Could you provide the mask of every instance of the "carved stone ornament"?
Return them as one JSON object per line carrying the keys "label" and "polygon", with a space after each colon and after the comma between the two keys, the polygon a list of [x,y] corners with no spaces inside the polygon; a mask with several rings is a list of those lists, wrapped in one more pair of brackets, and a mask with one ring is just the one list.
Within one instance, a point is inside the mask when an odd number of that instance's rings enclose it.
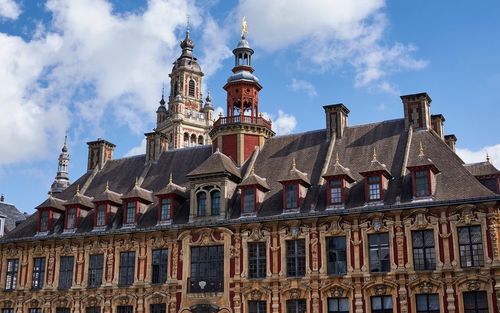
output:
{"label": "carved stone ornament", "polygon": [[262,296],[262,293],[258,290],[253,290],[251,293],[251,299],[255,301],[261,300]]}
{"label": "carved stone ornament", "polygon": [[387,291],[387,287],[384,285],[378,285],[374,287],[374,294],[377,296],[381,296],[386,295]]}
{"label": "carved stone ornament", "polygon": [[330,297],[335,298],[340,298],[344,297],[344,293],[345,293],[344,289],[339,287],[332,287],[334,288],[330,289]]}
{"label": "carved stone ornament", "polygon": [[422,282],[422,283],[418,285],[418,287],[419,293],[424,294],[428,294],[432,293],[433,287],[434,287],[431,283],[427,282]]}
{"label": "carved stone ornament", "polygon": [[91,297],[87,298],[87,302],[88,306],[93,307],[93,306],[97,306],[98,300],[93,296],[89,296]]}
{"label": "carved stone ornament", "polygon": [[33,307],[38,307],[40,306],[40,302],[36,299],[32,299],[30,302],[30,305]]}
{"label": "carved stone ornament", "polygon": [[269,234],[269,230],[265,228],[262,227],[262,224],[252,224],[250,225],[249,226],[248,231],[250,231],[250,234],[248,238],[251,241],[261,241]]}
{"label": "carved stone ornament", "polygon": [[301,294],[300,290],[297,288],[290,290],[290,299],[296,299],[300,298],[300,294]]}
{"label": "carved stone ornament", "polygon": [[469,281],[467,284],[467,290],[470,291],[477,291],[481,289],[481,282],[476,280],[477,281]]}
{"label": "carved stone ornament", "polygon": [[14,305],[13,301],[9,300],[4,300],[3,303],[5,308],[13,307]]}
{"label": "carved stone ornament", "polygon": [[68,255],[73,253],[73,249],[71,245],[68,243],[64,245],[62,250],[62,254],[64,254]]}
{"label": "carved stone ornament", "polygon": [[158,304],[163,302],[162,299],[163,301],[163,296],[159,294],[154,294],[151,299],[151,303],[154,304]]}
{"label": "carved stone ornament", "polygon": [[69,306],[69,300],[66,298],[58,298],[55,302],[57,307],[61,307],[65,308]]}
{"label": "carved stone ornament", "polygon": [[5,251],[5,254],[10,257],[13,257],[17,255],[18,254],[18,250],[13,246],[8,247]]}
{"label": "carved stone ornament", "polygon": [[129,303],[129,297],[125,295],[122,295],[124,296],[120,296],[117,300],[117,303],[120,305],[128,305]]}

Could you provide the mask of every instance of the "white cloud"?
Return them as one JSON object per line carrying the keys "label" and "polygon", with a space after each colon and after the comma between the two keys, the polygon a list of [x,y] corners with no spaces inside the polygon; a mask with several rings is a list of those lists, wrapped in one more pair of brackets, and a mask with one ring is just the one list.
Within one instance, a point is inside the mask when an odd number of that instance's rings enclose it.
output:
{"label": "white cloud", "polygon": [[461,149],[457,149],[457,154],[467,163],[471,163],[482,162],[486,161],[486,157],[488,154],[490,158],[490,162],[500,169],[500,143],[492,146],[487,146],[475,151],[465,148]]}
{"label": "white cloud", "polygon": [[147,139],[143,138],[139,145],[130,149],[124,156],[125,157],[133,156],[143,154],[145,154],[146,150],[146,140]]}
{"label": "white cloud", "polygon": [[16,20],[21,13],[21,10],[18,4],[13,0],[0,0],[0,18],[6,18]]}
{"label": "white cloud", "polygon": [[310,97],[318,96],[316,90],[313,85],[309,82],[304,80],[299,80],[295,78],[292,78],[291,84],[287,86],[292,90],[296,92],[304,92]]}
{"label": "white cloud", "polygon": [[281,110],[278,110],[278,116],[273,115],[266,112],[262,112],[263,117],[272,121],[272,127],[273,131],[275,131],[277,135],[286,135],[292,133],[296,127],[297,123],[295,116],[288,114]]}
{"label": "white cloud", "polygon": [[115,15],[111,4],[106,0],[48,0],[46,7],[53,18],[45,25],[38,25],[33,38],[27,42],[20,37],[0,33],[0,104],[0,116],[9,116],[0,125],[0,141],[5,148],[0,155],[0,165],[42,158],[51,150],[61,148],[55,146],[70,124],[72,128],[97,136],[106,136],[105,131],[113,128],[112,123],[124,125],[134,132],[141,133],[155,120],[154,113],[158,104],[162,83],[166,81],[174,60],[180,55],[179,40],[185,28],[187,13],[195,32],[205,18],[207,21],[202,41],[215,41],[211,48],[203,50],[210,74],[217,70],[221,61],[229,53],[225,49],[221,28],[208,16],[203,16],[192,0],[150,0],[144,11]]}
{"label": "white cloud", "polygon": [[239,16],[246,15],[248,22],[250,39],[255,46],[271,51],[288,48],[292,45],[301,53],[301,68],[325,70],[330,70],[350,64],[355,72],[354,84],[358,87],[378,87],[381,91],[391,93],[395,91],[395,87],[387,88],[391,85],[379,84],[386,81],[389,74],[396,71],[421,69],[426,66],[426,62],[413,57],[412,53],[417,49],[412,45],[407,45],[397,42],[390,44],[385,43],[383,36],[389,24],[383,11],[385,4],[384,0],[334,0],[330,1],[318,0],[303,1],[299,0],[278,1],[256,0],[240,0],[237,11]]}

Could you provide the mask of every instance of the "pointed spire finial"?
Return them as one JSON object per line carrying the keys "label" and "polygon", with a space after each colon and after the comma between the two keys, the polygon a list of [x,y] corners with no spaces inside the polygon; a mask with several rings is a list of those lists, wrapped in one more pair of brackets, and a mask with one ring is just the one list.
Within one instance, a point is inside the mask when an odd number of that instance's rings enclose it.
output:
{"label": "pointed spire finial", "polygon": [[80,185],[79,184],[77,185],[76,194],[79,195],[80,193]]}
{"label": "pointed spire finial", "polygon": [[109,191],[109,181],[106,181],[105,192]]}
{"label": "pointed spire finial", "polygon": [[340,163],[339,154],[337,151],[336,156],[336,160],[335,165],[339,165]]}
{"label": "pointed spire finial", "polygon": [[377,160],[377,154],[375,146],[373,149],[373,157],[372,162],[378,161]]}
{"label": "pointed spire finial", "polygon": [[136,188],[139,184],[138,181],[139,183],[139,177],[136,177],[135,182],[135,184]]}
{"label": "pointed spire finial", "polygon": [[243,16],[241,24],[241,37],[244,38],[245,38],[245,34],[247,34],[248,33],[246,17],[244,16]]}
{"label": "pointed spire finial", "polygon": [[187,18],[186,27],[186,32],[188,32],[189,34],[190,30],[190,17],[188,13],[186,17]]}
{"label": "pointed spire finial", "polygon": [[293,157],[292,162],[291,170],[296,170],[296,161],[295,157]]}
{"label": "pointed spire finial", "polygon": [[173,182],[173,177],[172,172],[170,172],[169,179],[169,184],[172,184]]}
{"label": "pointed spire finial", "polygon": [[252,167],[250,173],[250,175],[254,175],[255,174],[254,170],[254,167]]}
{"label": "pointed spire finial", "polygon": [[424,151],[423,145],[421,141],[420,141],[419,156],[420,157],[421,157],[425,156]]}
{"label": "pointed spire finial", "polygon": [[487,151],[486,158],[487,162],[490,162],[490,157],[488,152]]}

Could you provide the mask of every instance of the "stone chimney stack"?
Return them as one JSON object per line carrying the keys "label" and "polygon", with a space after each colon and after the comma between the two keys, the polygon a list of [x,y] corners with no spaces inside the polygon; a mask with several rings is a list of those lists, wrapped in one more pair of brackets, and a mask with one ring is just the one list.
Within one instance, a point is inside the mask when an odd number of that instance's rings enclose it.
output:
{"label": "stone chimney stack", "polygon": [[457,137],[453,134],[449,135],[444,136],[445,143],[446,143],[453,152],[456,152],[456,147]]}
{"label": "stone chimney stack", "polygon": [[162,152],[168,150],[168,140],[166,135],[162,133],[156,132],[152,132],[148,133],[145,133],[146,139],[146,162],[154,161],[158,160]]}
{"label": "stone chimney stack", "polygon": [[323,106],[325,112],[326,120],[327,138],[329,139],[334,136],[338,139],[341,139],[343,137],[345,129],[348,125],[348,115],[350,112],[348,108],[341,103],[337,104]]}
{"label": "stone chimney stack", "polygon": [[424,93],[413,94],[401,96],[402,101],[404,106],[405,126],[408,129],[411,125],[415,130],[422,129],[431,129],[431,120],[430,109],[431,99],[428,94],[424,92]]}
{"label": "stone chimney stack", "polygon": [[88,171],[98,168],[100,170],[102,169],[107,161],[112,159],[115,145],[103,139],[99,138],[95,141],[87,142],[88,146]]}
{"label": "stone chimney stack", "polygon": [[444,132],[444,125],[445,119],[443,115],[441,114],[437,114],[439,115],[431,115],[431,120],[432,128],[443,141],[444,141],[445,137]]}

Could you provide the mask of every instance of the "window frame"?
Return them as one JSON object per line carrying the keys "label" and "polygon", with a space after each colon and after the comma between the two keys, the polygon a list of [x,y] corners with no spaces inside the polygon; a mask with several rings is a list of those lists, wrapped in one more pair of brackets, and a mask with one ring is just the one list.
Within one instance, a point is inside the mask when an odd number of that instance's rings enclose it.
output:
{"label": "window frame", "polygon": [[[263,241],[257,242],[247,242],[248,258],[248,279],[262,279],[267,277],[267,242]],[[255,253],[252,251],[255,250]]]}
{"label": "window frame", "polygon": [[74,256],[60,256],[59,261],[59,272],[58,289],[61,290],[68,290],[72,287],[73,283],[74,263]]}
{"label": "window frame", "polygon": [[101,307],[99,306],[92,306],[90,307],[86,307],[85,309],[85,313],[101,313]]}
{"label": "window frame", "polygon": [[[413,266],[415,271],[432,271],[436,269],[437,258],[436,251],[435,239],[434,234],[434,229],[426,229],[422,230],[415,230],[411,231],[412,248],[413,262]],[[421,247],[417,247],[415,243],[415,235],[421,235],[422,245]],[[432,246],[426,244],[426,235],[430,234],[430,238],[432,238]],[[417,262],[417,257],[422,256],[422,261]],[[428,264],[428,256],[432,261]],[[421,250],[421,252],[416,253],[416,250]],[[423,268],[419,265],[423,263]]]}
{"label": "window frame", "polygon": [[267,313],[267,301],[261,300],[249,300],[247,303],[248,309],[248,313]]}
{"label": "window frame", "polygon": [[[328,204],[331,205],[341,205],[345,203],[345,181],[344,177],[340,176],[332,176],[334,177],[329,177],[327,180],[328,184],[327,189],[327,194]],[[332,193],[333,189],[338,189],[339,198],[338,196],[339,201],[334,201],[334,196],[333,198]]]}
{"label": "window frame", "polygon": [[[123,224],[126,225],[133,225],[137,222],[138,202],[135,198],[134,200],[131,200],[125,201],[124,211],[123,218]],[[133,221],[131,222],[129,222],[129,211],[132,207],[131,208],[130,204],[134,204],[134,214]]]}
{"label": "window frame", "polygon": [[11,291],[16,289],[17,288],[17,284],[19,268],[19,259],[7,259],[6,279],[5,282],[5,291]]}
{"label": "window frame", "polygon": [[190,78],[188,84],[188,96],[191,97],[196,97],[196,83],[194,79],[192,78]]}
{"label": "window frame", "polygon": [[[413,186],[413,194],[415,198],[422,198],[429,197],[432,195],[431,184],[431,173],[430,169],[425,168],[427,169],[414,169],[412,174]],[[425,193],[420,195],[419,191],[419,187],[423,187],[421,186],[425,186]],[[419,177],[419,174],[423,174],[421,173],[425,173],[425,177]],[[425,185],[422,185],[422,181],[425,181]]]}
{"label": "window frame", "polygon": [[[174,196],[170,194],[168,195],[161,196],[159,197],[158,214],[157,219],[159,222],[163,222],[171,220],[173,216],[174,204]],[[166,209],[167,213],[165,214],[164,215]]]}
{"label": "window frame", "polygon": [[[286,313],[307,313],[307,300],[305,299],[292,299],[286,301],[286,309],[285,307]],[[292,303],[294,307],[293,308],[291,307]]]}
{"label": "window frame", "polygon": [[[188,293],[220,292],[223,292],[224,288],[224,245],[211,245],[207,246],[190,246],[190,267],[189,286]],[[198,282],[202,280],[206,282],[207,289],[199,287]]]}
{"label": "window frame", "polygon": [[32,290],[39,290],[43,289],[45,280],[46,262],[46,258],[44,257],[35,257],[37,258],[33,258],[32,281]]}
{"label": "window frame", "polygon": [[[214,189],[210,191],[210,208],[211,216],[220,216],[221,210],[221,191],[217,189]],[[215,197],[215,195],[218,195],[218,197]],[[216,201],[214,200],[217,199]]]}
{"label": "window frame", "polygon": [[[107,226],[108,222],[108,210],[109,204],[106,202],[97,202],[95,206],[94,223],[94,227],[103,227]],[[101,224],[99,224],[99,215],[100,215],[102,211],[99,207],[104,206],[104,222],[101,226]]]}
{"label": "window frame", "polygon": [[152,257],[151,266],[152,266],[151,277],[151,283],[156,285],[161,284],[165,284],[168,279],[168,264],[169,253],[168,249],[155,249],[151,252]]}
{"label": "window frame", "polygon": [[[464,313],[489,313],[489,306],[488,295],[487,291],[479,290],[481,291],[473,291],[463,292],[462,297],[464,304]],[[485,304],[486,302],[486,307],[478,307],[478,297],[479,295],[484,296]],[[471,301],[469,301],[465,298],[470,295],[470,296],[473,296],[474,300],[474,308],[466,308],[466,304],[471,303]]]}
{"label": "window frame", "polygon": [[[388,232],[383,232],[379,233],[367,234],[368,245],[368,249],[369,267],[371,274],[383,273],[387,273],[391,272],[391,250],[390,237]],[[376,251],[379,265],[375,267],[375,260],[372,259],[372,251]],[[387,258],[382,260],[380,258],[381,252],[387,249]],[[378,237],[376,245],[371,243],[371,238],[376,238],[374,237]],[[387,238],[387,244],[380,242],[382,236]]]}
{"label": "window frame", "polygon": [[[441,295],[433,293],[435,294],[416,294],[415,297],[415,309],[416,313],[440,313],[441,304],[440,301],[440,296]],[[437,298],[438,308],[437,310],[433,310],[429,307],[430,303],[430,298],[431,296]],[[426,306],[426,310],[419,310],[418,305],[418,299],[424,297],[425,297]]]}
{"label": "window frame", "polygon": [[[326,256],[327,274],[330,276],[343,276],[347,274],[347,236],[330,236],[325,238],[325,245],[326,249],[325,250]],[[330,258],[331,254],[338,251],[339,252],[334,254],[343,256],[344,261],[343,262],[344,266],[343,267],[343,272],[341,269],[337,269],[338,265],[335,265],[334,268],[338,270],[331,270],[331,263]],[[332,245],[333,241],[337,240],[341,240],[344,244],[343,250],[340,248],[335,249]],[[329,251],[331,247],[334,251]],[[338,263],[343,261],[341,260],[336,262]]]}
{"label": "window frame", "polygon": [[[283,185],[283,206],[286,211],[299,209],[301,207],[300,190],[300,184],[297,182],[290,182]],[[289,194],[293,195],[294,193],[295,197],[293,198],[290,196],[289,198]],[[289,190],[290,186],[294,188],[294,190]]]}
{"label": "window frame", "polygon": [[150,306],[150,313],[166,313],[166,304],[164,303],[151,303]]}
{"label": "window frame", "polygon": [[136,251],[122,251],[120,253],[119,274],[118,272],[119,277],[118,286],[123,287],[132,286],[135,281],[135,275]]}
{"label": "window frame", "polygon": [[[79,210],[79,206],[70,206],[66,208],[65,215],[65,224],[64,226],[65,230],[75,230],[78,226]],[[71,220],[70,218],[70,212],[73,212],[74,209],[74,214],[71,215]],[[72,226],[70,223],[70,220],[72,222]]]}
{"label": "window frame", "polygon": [[[297,278],[304,277],[306,273],[307,261],[306,255],[307,255],[305,239],[293,239],[285,241],[286,261],[286,267],[287,277],[293,278]],[[293,243],[293,249],[291,248]]]}
{"label": "window frame", "polygon": [[104,268],[104,254],[93,254],[89,256],[88,280],[88,288],[97,288],[101,286],[102,285]]}
{"label": "window frame", "polygon": [[133,306],[129,305],[121,305],[116,307],[116,313],[133,313],[134,311],[134,310]]}
{"label": "window frame", "polygon": [[[49,232],[52,227],[52,210],[49,208],[43,208],[38,210],[38,232]],[[44,214],[47,214],[47,220],[45,228],[42,228],[42,223],[44,218]]]}
{"label": "window frame", "polygon": [[[370,175],[365,178],[366,183],[365,187],[366,197],[367,202],[372,202],[383,201],[384,196],[383,191],[383,179],[381,174],[376,174],[378,175]],[[378,195],[378,197],[376,198],[372,197],[372,195]],[[372,181],[370,180],[375,180],[373,179],[377,179],[377,181]],[[372,188],[372,186],[377,186],[376,188]]]}
{"label": "window frame", "polygon": [[[485,253],[483,239],[483,227],[480,225],[470,225],[468,226],[461,226],[457,227],[458,247],[461,268],[476,268],[484,266]],[[471,229],[478,228],[481,241],[478,243],[473,243],[471,240]],[[467,243],[462,243],[461,230],[463,229],[467,229],[468,241]],[[469,248],[470,256],[470,261],[467,257],[467,248]],[[471,266],[466,264],[471,261]],[[476,248],[474,250],[474,246],[481,246]]]}
{"label": "window frame", "polygon": [[[393,313],[394,311],[394,304],[392,296],[388,295],[384,295],[380,296],[371,296],[370,301],[370,303],[371,313]],[[381,305],[381,309],[374,309],[374,299],[380,299]],[[388,300],[386,299],[390,299],[391,307],[389,308],[385,308],[385,300]]]}
{"label": "window frame", "polygon": [[[241,195],[242,193],[241,202],[242,213],[243,215],[248,214],[252,214],[256,212],[257,204],[257,191],[256,187],[252,186],[250,187],[246,187],[242,188],[242,190]],[[247,204],[251,204],[249,203],[253,204],[251,206],[251,210],[247,210]],[[246,193],[250,191],[253,193],[249,194]],[[247,199],[247,197],[251,197],[251,199]],[[251,202],[249,201],[252,200]]]}
{"label": "window frame", "polygon": [[[330,313],[349,313],[350,303],[349,298],[345,297],[330,297],[332,298],[327,298],[327,312]],[[330,305],[330,301],[333,300],[337,300],[337,306],[336,310],[331,310]],[[341,309],[340,305],[341,301],[345,301],[347,304],[347,311],[342,311],[339,309]]]}
{"label": "window frame", "polygon": [[[199,217],[205,217],[207,213],[207,192],[205,191],[199,191],[196,195],[196,216]],[[200,198],[204,197],[203,198],[203,199]]]}

